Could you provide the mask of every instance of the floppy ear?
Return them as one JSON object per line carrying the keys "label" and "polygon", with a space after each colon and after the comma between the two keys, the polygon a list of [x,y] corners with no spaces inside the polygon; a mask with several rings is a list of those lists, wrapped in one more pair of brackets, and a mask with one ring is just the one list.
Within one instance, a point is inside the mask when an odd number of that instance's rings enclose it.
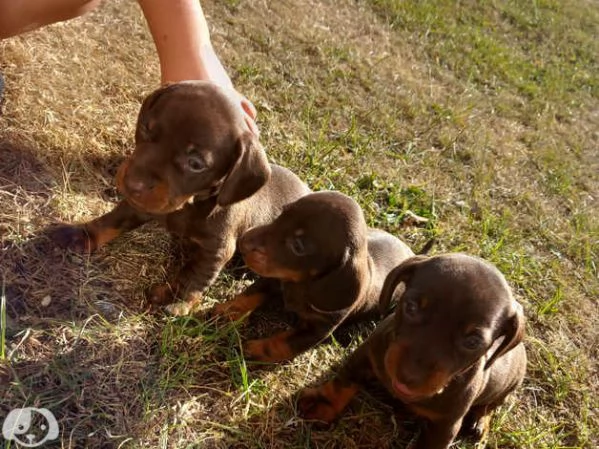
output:
{"label": "floppy ear", "polygon": [[382,316],[386,316],[387,312],[395,291],[399,283],[403,282],[407,283],[412,276],[418,266],[429,258],[427,256],[417,255],[406,260],[396,267],[387,275],[382,288],[379,300],[379,310]]}
{"label": "floppy ear", "polygon": [[512,314],[505,319],[500,334],[497,338],[502,336],[504,337],[501,343],[492,355],[487,361],[485,365],[485,369],[489,368],[497,359],[515,347],[523,340],[525,331],[525,318],[524,318],[522,306],[514,300],[512,301],[513,309]]}
{"label": "floppy ear", "polygon": [[168,84],[157,89],[144,98],[138,116],[135,136],[137,140],[146,140],[150,138],[150,125],[149,121],[150,111],[154,106],[158,99],[165,93],[176,89],[180,85],[176,84]]}
{"label": "floppy ear", "polygon": [[268,162],[265,151],[259,142],[257,136],[250,131],[246,131],[238,141],[236,150],[238,155],[238,159],[224,181],[217,198],[217,204],[222,207],[230,205],[243,200],[251,196],[264,186],[270,177],[271,173],[271,168]]}
{"label": "floppy ear", "polygon": [[356,304],[361,285],[365,285],[364,276],[369,273],[367,264],[359,263],[350,251],[346,251],[342,261],[332,269],[319,277],[310,281],[304,292],[304,301],[308,302],[310,308],[319,314],[319,319],[323,319],[330,323],[334,322],[340,324]]}

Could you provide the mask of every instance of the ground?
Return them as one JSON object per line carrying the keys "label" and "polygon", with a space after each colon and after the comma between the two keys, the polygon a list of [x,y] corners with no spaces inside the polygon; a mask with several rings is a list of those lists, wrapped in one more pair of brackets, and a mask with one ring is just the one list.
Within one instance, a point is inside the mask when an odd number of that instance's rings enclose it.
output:
{"label": "ground", "polygon": [[[360,203],[370,224],[396,234],[417,249],[433,235],[438,241],[432,252],[461,251],[487,258],[505,274],[528,318],[526,345],[530,360],[525,384],[495,413],[488,448],[593,448],[598,446],[598,357],[599,144],[599,7],[590,0],[514,2],[362,0],[204,1],[216,49],[238,88],[256,104],[261,137],[271,159],[296,171],[314,190],[335,189],[350,194]],[[296,391],[321,379],[358,343],[368,329],[354,330],[347,342],[326,343],[289,363],[263,368],[244,361],[239,344],[249,333],[263,333],[279,323],[276,315],[259,317],[248,326],[218,324],[201,316],[175,319],[147,311],[143,292],[164,278],[169,237],[152,225],[120,238],[89,258],[61,251],[44,238],[44,229],[55,222],[78,222],[108,211],[117,199],[113,179],[117,165],[132,149],[134,123],[142,98],[159,85],[158,62],[138,4],[114,0],[89,16],[0,42],[0,69],[7,83],[0,125],[0,216],[2,304],[0,342],[0,418],[23,406],[47,407],[56,415],[61,431],[56,447],[346,448],[405,447],[417,427],[376,392],[360,394],[337,424],[320,431],[296,417]],[[245,282],[224,273],[208,294],[205,309],[239,291]],[[430,219],[425,226],[406,226],[402,219],[408,210]],[[456,447],[473,447],[462,440]]]}

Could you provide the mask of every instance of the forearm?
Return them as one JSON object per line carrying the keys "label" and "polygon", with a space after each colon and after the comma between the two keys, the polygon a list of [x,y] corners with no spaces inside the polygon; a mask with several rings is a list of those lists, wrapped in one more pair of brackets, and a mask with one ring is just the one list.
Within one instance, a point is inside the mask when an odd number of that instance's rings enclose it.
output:
{"label": "forearm", "polygon": [[95,8],[101,2],[98,0],[0,0],[0,39],[5,38],[34,30],[48,24],[66,20],[79,16]]}
{"label": "forearm", "polygon": [[215,53],[211,42],[208,25],[199,0],[138,0],[146,19],[156,47],[160,62],[162,83],[192,79],[209,80],[224,87],[232,87],[231,80]]}

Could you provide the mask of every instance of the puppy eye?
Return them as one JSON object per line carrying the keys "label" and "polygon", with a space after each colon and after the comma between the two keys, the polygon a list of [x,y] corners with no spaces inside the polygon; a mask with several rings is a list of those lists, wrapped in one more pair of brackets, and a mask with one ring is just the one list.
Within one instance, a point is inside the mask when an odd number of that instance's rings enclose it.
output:
{"label": "puppy eye", "polygon": [[472,334],[468,335],[463,339],[462,344],[463,348],[469,351],[480,350],[484,345],[484,340],[481,335],[477,333]]}
{"label": "puppy eye", "polygon": [[417,299],[413,298],[405,298],[402,303],[402,307],[403,315],[410,319],[415,319],[419,317],[420,313],[420,305]]}
{"label": "puppy eye", "polygon": [[200,172],[206,168],[205,164],[203,160],[197,156],[191,155],[187,158],[185,165],[186,170],[196,173]]}
{"label": "puppy eye", "polygon": [[292,238],[288,241],[288,245],[293,253],[297,256],[303,256],[306,254],[307,250],[304,240],[301,237],[297,236]]}

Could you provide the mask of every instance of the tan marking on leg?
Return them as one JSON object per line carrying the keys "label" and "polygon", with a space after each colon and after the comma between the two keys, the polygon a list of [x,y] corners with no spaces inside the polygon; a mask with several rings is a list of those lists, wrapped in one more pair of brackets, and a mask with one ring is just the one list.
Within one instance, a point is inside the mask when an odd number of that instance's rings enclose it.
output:
{"label": "tan marking on leg", "polygon": [[301,416],[307,419],[331,423],[339,416],[359,390],[358,385],[353,383],[345,385],[341,384],[337,379],[333,379],[316,388],[309,388],[302,391],[298,402],[298,406]]}
{"label": "tan marking on leg", "polygon": [[232,300],[216,305],[213,310],[213,315],[224,317],[232,321],[236,321],[250,314],[266,300],[265,294],[260,292],[254,294],[246,295],[242,293],[234,297]]}
{"label": "tan marking on leg", "polygon": [[251,340],[245,343],[243,348],[245,356],[258,361],[269,362],[278,362],[288,360],[294,356],[287,341],[290,336],[294,333],[294,329],[276,334],[269,338],[263,339]]}

